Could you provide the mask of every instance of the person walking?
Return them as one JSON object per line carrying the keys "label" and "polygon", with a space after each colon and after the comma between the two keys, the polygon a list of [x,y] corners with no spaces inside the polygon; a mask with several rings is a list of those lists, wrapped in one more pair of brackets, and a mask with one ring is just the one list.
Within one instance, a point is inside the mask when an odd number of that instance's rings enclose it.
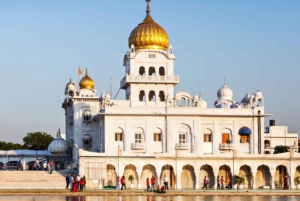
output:
{"label": "person walking", "polygon": [[84,179],[85,178],[81,177],[80,182],[80,191],[83,191],[84,187]]}
{"label": "person walking", "polygon": [[221,180],[221,190],[224,190],[224,185],[225,181],[222,175]]}
{"label": "person walking", "polygon": [[123,190],[123,186],[126,191],[125,181],[125,178],[126,177],[122,176],[121,181],[121,190]]}
{"label": "person walking", "polygon": [[147,192],[150,191],[150,183],[149,178],[146,179],[146,183],[147,189],[146,190]]}
{"label": "person walking", "polygon": [[154,193],[155,183],[155,177],[153,175],[151,178],[151,189]]}
{"label": "person walking", "polygon": [[69,179],[70,183],[70,190],[72,193],[73,190],[74,178],[72,174]]}
{"label": "person walking", "polygon": [[116,181],[116,190],[119,190],[120,188],[120,180],[119,176],[117,176]]}
{"label": "person walking", "polygon": [[220,190],[220,179],[218,175],[217,177],[217,182],[216,180],[217,184],[217,190]]}
{"label": "person walking", "polygon": [[69,189],[70,177],[69,173],[66,177],[66,189]]}
{"label": "person walking", "polygon": [[36,170],[40,170],[40,162],[37,158],[36,163]]}
{"label": "person walking", "polygon": [[163,180],[165,188],[167,191],[169,189],[168,184],[168,177],[167,179],[166,174],[164,174]]}
{"label": "person walking", "polygon": [[47,171],[47,164],[44,160],[43,167],[44,171],[48,172]]}
{"label": "person walking", "polygon": [[202,186],[202,191],[205,187],[207,191],[207,186],[208,180],[205,175],[203,182],[204,182],[203,188]]}

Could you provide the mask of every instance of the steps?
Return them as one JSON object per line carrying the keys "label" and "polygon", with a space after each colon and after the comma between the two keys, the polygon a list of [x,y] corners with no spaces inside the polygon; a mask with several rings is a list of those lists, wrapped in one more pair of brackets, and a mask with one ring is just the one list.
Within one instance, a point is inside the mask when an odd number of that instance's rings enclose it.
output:
{"label": "steps", "polygon": [[66,185],[66,182],[65,175],[69,173],[72,174],[74,173],[70,172],[61,172],[53,171],[52,174],[49,174],[44,171],[0,171],[0,176],[1,180],[0,185],[0,189],[65,189]]}

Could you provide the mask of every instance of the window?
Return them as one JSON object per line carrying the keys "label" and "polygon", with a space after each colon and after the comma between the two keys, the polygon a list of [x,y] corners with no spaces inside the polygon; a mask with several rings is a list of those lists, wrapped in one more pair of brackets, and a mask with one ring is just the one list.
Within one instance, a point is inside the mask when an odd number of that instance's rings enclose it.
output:
{"label": "window", "polygon": [[122,133],[115,133],[115,141],[122,141]]}
{"label": "window", "polygon": [[160,102],[164,102],[165,100],[165,96],[164,91],[160,91],[159,94],[159,98]]}
{"label": "window", "polygon": [[145,101],[145,92],[142,90],[141,89],[139,96],[139,101]]}
{"label": "window", "polygon": [[139,68],[139,74],[141,75],[145,75],[145,68],[143,66]]}
{"label": "window", "polygon": [[91,134],[85,134],[83,137],[83,145],[84,147],[88,147],[92,145],[92,139],[90,135]]}
{"label": "window", "polygon": [[154,141],[161,141],[161,134],[159,133],[154,133]]}
{"label": "window", "polygon": [[186,134],[179,134],[179,143],[186,143]]}
{"label": "window", "polygon": [[204,142],[211,142],[211,134],[204,134]]}
{"label": "window", "polygon": [[240,142],[243,143],[248,143],[249,141],[249,135],[245,135],[241,134],[240,137]]}
{"label": "window", "polygon": [[149,99],[150,102],[153,101],[155,102],[156,100],[156,96],[154,91],[153,90],[149,92],[149,97],[148,95]]}
{"label": "window", "polygon": [[228,142],[229,140],[229,134],[225,133],[222,133],[222,144],[224,144]]}
{"label": "window", "polygon": [[159,74],[160,76],[164,76],[165,74],[165,72],[164,67],[160,67],[159,70]]}
{"label": "window", "polygon": [[135,135],[135,143],[141,143],[142,141],[142,134],[140,133],[136,134]]}
{"label": "window", "polygon": [[89,110],[85,110],[83,113],[83,121],[91,121],[91,114]]}
{"label": "window", "polygon": [[155,68],[154,67],[150,67],[149,70],[149,71],[148,75],[151,76],[155,76],[156,75]]}

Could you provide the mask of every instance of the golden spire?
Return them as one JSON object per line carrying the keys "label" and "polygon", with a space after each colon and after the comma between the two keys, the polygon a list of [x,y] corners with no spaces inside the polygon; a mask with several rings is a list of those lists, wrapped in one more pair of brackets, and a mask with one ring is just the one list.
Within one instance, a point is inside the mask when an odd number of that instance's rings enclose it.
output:
{"label": "golden spire", "polygon": [[128,43],[129,49],[133,43],[135,49],[148,49],[165,50],[167,49],[169,45],[169,41],[168,36],[165,30],[158,24],[153,20],[150,14],[151,10],[150,9],[150,4],[151,0],[146,0],[147,3],[146,16],[142,23],[141,23],[136,27],[133,30],[130,35],[128,41]]}
{"label": "golden spire", "polygon": [[86,67],[86,73],[84,77],[80,80],[79,85],[80,89],[94,89],[94,82],[88,75],[88,70]]}

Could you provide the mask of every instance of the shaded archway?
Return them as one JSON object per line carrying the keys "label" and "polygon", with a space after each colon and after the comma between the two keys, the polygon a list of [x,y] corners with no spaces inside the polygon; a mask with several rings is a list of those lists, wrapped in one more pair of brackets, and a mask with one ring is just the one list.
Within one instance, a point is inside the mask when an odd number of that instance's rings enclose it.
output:
{"label": "shaded archway", "polygon": [[286,166],[280,165],[276,167],[274,178],[274,184],[275,188],[283,188],[284,186],[284,180],[285,176],[289,176],[287,170]]}
{"label": "shaded archway", "polygon": [[242,167],[241,165],[238,176],[242,177],[243,179],[244,177],[244,188],[251,188],[253,187],[252,183],[253,185],[253,176],[251,170],[251,168],[247,165],[243,165]]}
{"label": "shaded archway", "polygon": [[195,174],[193,166],[189,165],[185,165],[182,169],[181,178],[181,188],[184,189],[195,189],[195,182],[196,184],[195,179]]}
{"label": "shaded archway", "polygon": [[203,185],[204,181],[204,177],[206,176],[206,178],[207,178],[209,182],[208,184],[208,188],[213,188],[215,184],[215,179],[212,166],[211,166],[207,164],[202,166],[201,165],[199,176],[199,180],[200,188],[202,188],[204,184]]}
{"label": "shaded archway", "polygon": [[257,168],[257,172],[255,178],[255,182],[257,187],[260,188],[264,188],[262,187],[267,186],[271,187],[271,176],[270,169],[269,167],[265,165],[262,165]]}
{"label": "shaded archway", "polygon": [[136,168],[134,165],[131,164],[127,165],[124,169],[124,174],[123,174],[125,177],[126,184],[126,188],[129,188],[130,181],[128,179],[130,175],[133,175],[135,179],[132,183],[133,183],[133,188],[137,188],[139,183],[139,178],[137,173]]}
{"label": "shaded archway", "polygon": [[221,166],[220,166],[218,174],[219,178],[221,179],[222,177],[222,175],[225,181],[225,186],[227,186],[230,181],[232,185],[231,177],[232,178],[231,168],[227,165],[223,165]]}
{"label": "shaded archway", "polygon": [[145,75],[145,69],[142,65],[139,69],[139,74],[141,75]]}
{"label": "shaded archway", "polygon": [[[298,184],[295,182],[295,178],[300,177],[300,166],[297,166],[296,168],[295,175],[292,181],[294,181],[295,184]],[[299,181],[300,181],[300,179],[296,179]]]}
{"label": "shaded archway", "polygon": [[139,94],[139,101],[145,101],[145,94],[144,90],[141,90]]}
{"label": "shaded archway", "polygon": [[160,67],[159,70],[159,75],[161,76],[165,76],[165,71],[164,67]]}
{"label": "shaded archway", "polygon": [[169,183],[168,182],[169,188],[174,189],[175,187],[176,182],[175,177],[174,168],[170,165],[164,165],[161,170],[161,171],[159,179],[160,185],[163,185],[163,178],[165,174],[168,179]]}
{"label": "shaded archway", "polygon": [[154,176],[156,180],[155,187],[157,183],[157,175],[155,166],[151,165],[152,164],[148,164],[143,167],[141,177],[140,176],[141,186],[142,188],[146,188],[146,179],[149,178],[149,181],[153,175]]}
{"label": "shaded archway", "polygon": [[151,76],[155,76],[156,74],[155,68],[154,67],[151,67],[150,66],[149,71],[148,75]]}
{"label": "shaded archway", "polygon": [[107,179],[105,183],[105,186],[109,185],[112,186],[116,186],[116,179],[117,175],[116,171],[115,166],[111,164],[107,164],[107,169],[106,167],[107,173],[106,172]]}
{"label": "shaded archway", "polygon": [[154,91],[152,89],[149,93],[148,98],[149,98],[149,102],[154,101],[155,103],[156,99],[156,95]]}

